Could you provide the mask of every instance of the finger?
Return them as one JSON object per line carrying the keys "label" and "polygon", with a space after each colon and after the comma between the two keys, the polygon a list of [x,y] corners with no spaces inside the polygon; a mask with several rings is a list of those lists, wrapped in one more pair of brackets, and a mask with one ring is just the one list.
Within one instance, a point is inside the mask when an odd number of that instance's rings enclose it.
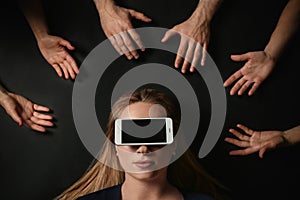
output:
{"label": "finger", "polygon": [[76,78],[76,74],[77,74],[74,70],[70,63],[66,60],[64,62],[65,67],[66,66],[70,76],[71,76],[72,79],[75,79]]}
{"label": "finger", "polygon": [[131,9],[128,9],[129,12],[131,16],[139,20],[146,22],[151,22],[152,20],[152,19],[144,15],[144,14]]}
{"label": "finger", "polygon": [[66,67],[71,78],[71,79],[75,79],[76,76],[73,70],[73,69],[69,63],[65,60],[64,60],[63,64],[64,62],[64,66],[66,66]]}
{"label": "finger", "polygon": [[53,64],[52,66],[55,70],[59,77],[63,77],[61,76],[63,75],[61,70],[58,64]]}
{"label": "finger", "polygon": [[134,29],[130,29],[129,31],[128,29],[128,33],[129,33],[131,37],[135,42],[139,48],[140,49],[143,51],[145,51],[145,48],[143,43],[140,38],[140,37]]}
{"label": "finger", "polygon": [[66,49],[73,50],[75,49],[75,47],[71,45],[71,43],[63,39],[61,39],[60,41],[59,39],[59,44],[66,47],[68,48]]}
{"label": "finger", "polygon": [[59,65],[62,70],[64,74],[65,79],[68,79],[69,77],[69,75],[67,69],[64,65],[63,62],[59,64]]}
{"label": "finger", "polygon": [[123,32],[119,34],[121,35],[123,41],[127,48],[130,52],[132,56],[136,59],[140,56],[138,54],[136,50],[136,49],[133,44],[132,41],[128,35],[127,32]]}
{"label": "finger", "polygon": [[31,120],[26,120],[25,125],[26,123],[26,127],[27,126],[33,130],[41,132],[45,132],[47,130],[45,128],[32,122]]}
{"label": "finger", "polygon": [[174,65],[175,65],[175,68],[179,68],[180,67],[184,57],[185,57],[186,51],[188,47],[188,40],[187,42],[186,38],[182,37],[180,43],[180,45],[179,45],[176,57]]}
{"label": "finger", "polygon": [[168,40],[173,36],[177,34],[177,32],[171,29],[167,31],[161,41],[162,42],[166,42]]}
{"label": "finger", "polygon": [[252,148],[248,148],[241,150],[234,150],[229,152],[230,155],[240,155],[242,156],[251,154],[257,151],[257,149],[250,147]]}
{"label": "finger", "polygon": [[194,54],[195,46],[196,46],[195,42],[190,41],[188,45],[188,46],[184,59],[185,59],[183,65],[182,69],[182,73],[185,73],[188,68],[189,68],[192,61],[193,56]]}
{"label": "finger", "polygon": [[204,43],[202,51],[201,67],[202,66],[206,65],[205,64],[207,53],[207,43]]}
{"label": "finger", "polygon": [[255,132],[251,129],[241,124],[237,124],[237,127],[241,129],[246,133],[250,135],[253,135],[254,133]]}
{"label": "finger", "polygon": [[264,154],[267,150],[267,148],[265,145],[264,147],[260,149],[259,153],[259,157],[262,158],[263,158]]}
{"label": "finger", "polygon": [[229,129],[230,134],[231,133],[241,140],[245,141],[249,141],[250,140],[249,136],[242,134],[236,130],[234,129]]}
{"label": "finger", "polygon": [[110,41],[112,45],[119,54],[119,55],[123,55],[123,53],[121,49],[119,47],[117,43],[115,38],[113,37],[115,36],[112,36],[108,38]]}
{"label": "finger", "polygon": [[238,92],[238,95],[243,95],[244,93],[249,87],[251,85],[251,81],[245,81],[247,82],[243,84],[243,85]]}
{"label": "finger", "polygon": [[230,92],[230,95],[234,95],[241,87],[246,81],[246,79],[242,78],[236,83],[235,84],[232,88]]}
{"label": "finger", "polygon": [[34,110],[39,111],[48,112],[51,110],[47,107],[36,104],[34,104]]}
{"label": "finger", "polygon": [[40,119],[34,116],[33,115],[30,119],[32,122],[38,125],[45,126],[53,126],[53,123],[51,121]]}
{"label": "finger", "polygon": [[74,72],[77,74],[79,73],[79,70],[75,61],[69,54],[68,56],[67,54],[66,59],[71,66]]}
{"label": "finger", "polygon": [[42,132],[46,132],[46,129],[42,126],[35,124],[33,124],[29,127],[32,129],[36,131]]}
{"label": "finger", "polygon": [[249,96],[253,95],[260,85],[262,83],[258,82],[255,82],[251,88],[248,93]]}
{"label": "finger", "polygon": [[245,141],[241,141],[236,139],[227,137],[226,139],[225,137],[225,141],[232,144],[237,146],[240,147],[249,147],[249,142]]}
{"label": "finger", "polygon": [[35,111],[33,112],[33,116],[34,116],[39,119],[50,120],[54,119],[53,118],[52,116],[40,113],[39,113]]}
{"label": "finger", "polygon": [[241,77],[242,75],[241,71],[239,70],[237,71],[232,75],[224,82],[224,86],[226,87],[230,85],[235,81]]}
{"label": "finger", "polygon": [[235,55],[231,55],[231,59],[234,61],[244,61],[249,59],[249,53],[245,53],[247,54]]}
{"label": "finger", "polygon": [[132,58],[132,56],[130,52],[124,43],[122,38],[120,34],[118,34],[114,35],[114,36],[117,42],[117,44],[121,50],[122,51],[122,55],[123,53],[127,58],[127,59],[131,60]]}
{"label": "finger", "polygon": [[190,72],[194,72],[195,68],[198,66],[200,58],[200,54],[201,46],[198,42],[197,44],[194,52],[193,60],[191,65]]}

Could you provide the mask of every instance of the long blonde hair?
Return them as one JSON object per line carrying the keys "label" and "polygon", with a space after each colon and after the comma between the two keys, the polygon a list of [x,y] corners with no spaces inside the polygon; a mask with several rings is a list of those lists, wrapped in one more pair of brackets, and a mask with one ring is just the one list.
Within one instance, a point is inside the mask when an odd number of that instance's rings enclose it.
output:
{"label": "long blonde hair", "polygon": [[[102,152],[99,158],[100,162],[96,160],[92,163],[90,168],[86,174],[56,198],[63,200],[75,199],[81,196],[109,187],[123,183],[125,178],[124,172],[116,170],[119,165],[117,157],[110,155],[115,155],[115,149],[112,148],[109,141],[113,141],[114,133],[114,116],[120,116],[121,112],[129,105],[138,102],[144,102],[154,104],[159,104],[165,108],[168,116],[173,119],[174,131],[175,133],[178,128],[180,119],[180,115],[175,105],[165,94],[153,89],[144,89],[135,91],[133,94],[123,96],[115,103],[110,114],[107,126],[106,135],[108,139],[103,146]],[[168,173],[167,178],[170,183],[181,191],[200,192],[214,197],[218,199],[219,194],[216,188],[220,185],[215,179],[208,175],[200,165],[194,154],[188,149],[180,158],[168,166]],[[104,164],[106,162],[114,163],[115,166],[109,167]]]}

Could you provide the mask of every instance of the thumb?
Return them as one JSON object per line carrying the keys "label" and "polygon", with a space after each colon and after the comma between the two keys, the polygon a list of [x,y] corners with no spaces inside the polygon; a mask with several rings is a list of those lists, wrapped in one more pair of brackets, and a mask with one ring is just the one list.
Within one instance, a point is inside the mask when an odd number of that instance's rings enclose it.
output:
{"label": "thumb", "polygon": [[231,55],[231,59],[234,61],[244,61],[249,59],[249,55],[247,52],[246,54],[236,55]]}
{"label": "thumb", "polygon": [[63,39],[62,38],[59,42],[60,45],[64,46],[70,50],[74,50],[75,48],[75,47],[71,45],[71,43]]}
{"label": "thumb", "polygon": [[272,148],[272,146],[267,140],[262,146],[262,148],[260,148],[259,153],[259,157],[262,158],[263,158],[264,153],[270,148]]}
{"label": "thumb", "polygon": [[7,112],[15,122],[17,122],[20,127],[22,124],[22,119],[21,118],[15,109],[10,109],[8,110],[7,111]]}
{"label": "thumb", "polygon": [[165,34],[161,41],[161,42],[165,42],[170,38],[176,34],[177,32],[171,29],[172,30],[168,30]]}
{"label": "thumb", "polygon": [[139,20],[146,22],[151,22],[152,20],[152,19],[144,15],[144,14],[131,9],[128,9],[129,12],[131,16]]}

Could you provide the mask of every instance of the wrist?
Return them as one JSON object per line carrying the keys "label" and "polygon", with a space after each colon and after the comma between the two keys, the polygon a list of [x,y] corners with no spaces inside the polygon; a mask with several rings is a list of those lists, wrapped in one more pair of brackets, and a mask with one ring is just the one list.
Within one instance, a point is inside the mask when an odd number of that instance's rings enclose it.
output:
{"label": "wrist", "polygon": [[211,20],[212,20],[215,13],[222,1],[220,0],[200,0],[198,5],[194,12],[193,13],[191,17],[204,18],[209,24]]}
{"label": "wrist", "polygon": [[292,138],[291,140],[290,134],[288,129],[287,131],[283,131],[283,134],[280,136],[282,137],[284,146],[288,146],[293,145]]}
{"label": "wrist", "polygon": [[35,37],[38,42],[42,41],[43,39],[49,36],[49,34],[47,30],[42,30],[44,31],[41,30],[36,31],[34,33]]}
{"label": "wrist", "polygon": [[264,49],[263,51],[265,54],[268,60],[274,64],[271,65],[275,66],[277,62],[277,57],[275,56],[274,55],[272,52],[267,49]]}

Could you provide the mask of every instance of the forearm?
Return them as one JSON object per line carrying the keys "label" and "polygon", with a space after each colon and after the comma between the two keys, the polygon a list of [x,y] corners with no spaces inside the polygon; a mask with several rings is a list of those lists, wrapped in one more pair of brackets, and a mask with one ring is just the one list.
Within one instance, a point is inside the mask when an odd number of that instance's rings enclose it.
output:
{"label": "forearm", "polygon": [[93,0],[97,9],[99,14],[100,14],[100,11],[104,10],[107,6],[111,6],[115,5],[115,4],[114,0]]}
{"label": "forearm", "polygon": [[284,137],[286,141],[289,145],[293,145],[299,142],[300,142],[300,125],[298,126],[293,128],[286,131],[284,131],[283,137]]}
{"label": "forearm", "polygon": [[264,51],[272,58],[276,61],[279,58],[299,26],[300,14],[300,0],[290,0],[285,7],[279,19],[275,29],[272,34],[270,39]]}
{"label": "forearm", "polygon": [[45,16],[42,5],[40,0],[31,0],[27,1],[23,0],[18,0],[19,5],[32,30],[34,34],[36,39],[38,40],[48,35],[48,27],[46,21]]}
{"label": "forearm", "polygon": [[195,10],[192,15],[192,17],[205,17],[205,18],[209,23],[212,20],[215,13],[221,4],[222,4],[223,0],[199,0],[199,2]]}

